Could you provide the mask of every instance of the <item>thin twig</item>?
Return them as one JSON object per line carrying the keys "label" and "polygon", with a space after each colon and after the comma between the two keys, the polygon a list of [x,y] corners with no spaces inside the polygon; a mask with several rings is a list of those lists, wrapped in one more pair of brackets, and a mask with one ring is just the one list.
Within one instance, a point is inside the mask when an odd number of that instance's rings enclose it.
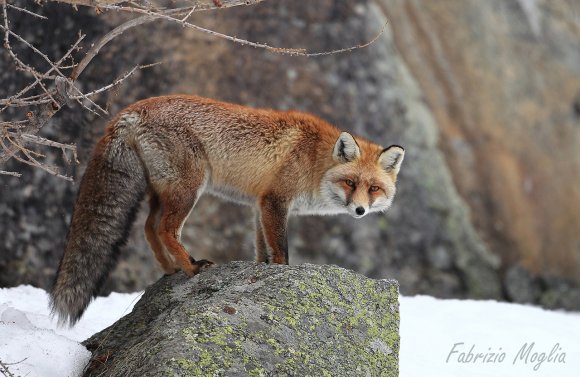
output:
{"label": "thin twig", "polygon": [[[44,94],[32,96],[25,98],[18,98],[20,97],[38,85],[41,79],[36,78],[34,82],[30,84],[26,87],[16,94],[12,96],[7,99],[0,99],[0,105],[5,105],[5,108],[9,106],[14,106],[19,107],[45,103],[48,103],[52,100],[36,100],[36,98],[42,98],[46,96]],[[44,76],[48,76],[53,71],[55,66],[56,67],[60,66],[67,58],[71,56],[73,52],[77,49],[80,43],[86,36],[80,33],[79,36],[75,43],[71,46],[67,52],[46,72]],[[61,67],[62,69],[67,68],[65,67]]]}
{"label": "thin twig", "polygon": [[17,172],[13,172],[0,170],[0,175],[7,175],[11,176],[20,177],[22,176],[22,174]]}
{"label": "thin twig", "polygon": [[[188,2],[197,7],[199,11],[205,11],[233,7],[255,5],[265,0],[220,0],[221,5],[217,6],[214,1],[190,0]],[[103,8],[108,5],[118,4],[124,2],[123,0],[49,0],[51,1],[76,5],[86,6],[94,8],[98,7]],[[153,8],[148,1],[141,1],[145,7],[150,9]],[[135,1],[130,3],[135,4]]]}
{"label": "thin twig", "polygon": [[77,150],[75,144],[65,144],[54,141],[35,135],[23,134],[19,136],[25,141],[47,146],[61,149],[62,153],[66,156],[66,151],[70,151],[72,153],[75,163],[79,163],[77,156]]}
{"label": "thin twig", "polygon": [[3,365],[16,365],[21,363],[27,360],[29,358],[27,357],[24,358],[18,361],[9,363],[3,362]]}
{"label": "thin twig", "polygon": [[[31,44],[19,35],[15,33],[8,29],[8,33],[20,41],[45,60],[52,68],[55,71],[61,76],[66,77],[49,57]],[[38,73],[40,76],[44,76],[42,74]],[[7,28],[6,24],[4,28]]]}
{"label": "thin twig", "polygon": [[[133,74],[134,74],[137,69],[140,69],[148,67],[153,65],[148,65],[146,66],[136,66],[134,67],[123,75],[110,84],[93,91],[83,94],[83,97],[86,97],[95,95],[101,93],[110,89],[118,85]],[[70,98],[75,100],[81,98],[83,98],[79,96],[71,96]],[[159,64],[161,63],[156,63]]]}
{"label": "thin twig", "polygon": [[184,22],[192,15],[196,8],[194,5],[189,12],[181,19],[181,22]]}
{"label": "thin twig", "polygon": [[94,113],[95,115],[100,116],[97,112],[83,104],[81,100],[82,99],[86,100],[87,101],[104,115],[108,115],[108,112],[99,105],[89,98],[88,97],[87,95],[82,93],[78,88],[73,85],[71,88],[74,91],[78,94],[74,97],[70,97],[71,99],[75,99],[78,103],[86,109]]}
{"label": "thin twig", "polygon": [[141,23],[150,22],[156,19],[161,19],[177,23],[185,27],[193,29],[243,45],[247,45],[252,47],[261,48],[278,53],[293,55],[305,55],[306,53],[304,49],[281,48],[276,48],[265,44],[254,42],[221,33],[187,22],[175,17],[172,17],[172,15],[178,16],[191,10],[191,7],[174,9],[163,12],[156,12],[146,9],[141,9],[115,5],[108,6],[103,6],[103,9],[123,11],[123,12],[143,14],[152,18],[143,20]]}
{"label": "thin twig", "polygon": [[381,30],[376,34],[374,38],[367,42],[362,44],[345,48],[339,49],[323,52],[308,53],[303,56],[313,57],[322,56],[341,53],[348,52],[358,49],[365,48],[369,46],[378,40],[385,31],[388,24],[388,20],[383,26]]}
{"label": "thin twig", "polygon": [[286,55],[312,57],[336,54],[350,51],[366,47],[374,43],[383,34],[386,29],[387,23],[385,23],[383,27],[375,37],[368,42],[355,46],[339,49],[327,51],[309,53],[305,48],[285,48],[275,47],[262,43],[258,43],[217,32],[191,23],[175,17],[185,12],[191,12],[191,8],[178,8],[163,12],[155,12],[148,9],[143,9],[114,5],[106,5],[102,9],[117,10],[132,13],[142,14],[154,18],[142,20],[139,24],[152,21],[156,19],[163,19],[168,21],[175,22],[185,27],[193,29],[227,40],[240,44],[263,49],[280,54]]}
{"label": "thin twig", "polygon": [[7,377],[15,377],[13,373],[8,369],[8,365],[14,365],[19,364],[29,358],[27,357],[25,357],[25,358],[19,361],[12,363],[7,363],[0,360],[0,373]]}
{"label": "thin twig", "polygon": [[[49,166],[38,161],[33,157],[31,156],[30,151],[20,147],[20,151],[27,157],[27,160],[17,155],[16,153],[12,154],[12,158],[23,163],[34,167],[39,168],[55,176],[66,180],[72,182],[73,178],[69,176],[63,175],[58,172],[55,167]],[[0,142],[5,150],[8,148],[0,138]],[[7,139],[12,142],[8,137]]]}
{"label": "thin twig", "polygon": [[[92,60],[106,44],[126,31],[134,27],[154,21],[158,18],[151,15],[147,15],[141,17],[135,18],[124,23],[110,31],[97,42],[91,48],[85,55],[74,69],[70,76],[71,80],[76,80]],[[191,8],[180,8],[175,10],[165,11],[169,14],[180,14]]]}
{"label": "thin twig", "polygon": [[10,372],[7,365],[10,365],[5,363],[0,360],[0,371],[4,376],[9,377],[15,377],[13,373]]}
{"label": "thin twig", "polygon": [[38,18],[47,20],[48,18],[44,16],[38,14],[23,8],[18,7],[11,4],[6,3],[7,6],[11,8],[28,14]]}
{"label": "thin twig", "polygon": [[17,69],[21,69],[22,70],[27,71],[34,75],[35,77],[41,75],[35,69],[23,63],[17,56],[12,49],[10,43],[10,35],[11,35],[9,27],[9,21],[7,13],[7,4],[5,0],[1,3],[2,5],[2,12],[4,24],[2,28],[4,31],[4,46],[8,52],[10,56],[16,65]]}
{"label": "thin twig", "polygon": [[18,150],[26,155],[33,154],[37,156],[38,157],[46,157],[38,153],[28,149],[21,144],[17,142],[11,137],[5,134],[4,138],[9,141],[12,145],[18,149]]}

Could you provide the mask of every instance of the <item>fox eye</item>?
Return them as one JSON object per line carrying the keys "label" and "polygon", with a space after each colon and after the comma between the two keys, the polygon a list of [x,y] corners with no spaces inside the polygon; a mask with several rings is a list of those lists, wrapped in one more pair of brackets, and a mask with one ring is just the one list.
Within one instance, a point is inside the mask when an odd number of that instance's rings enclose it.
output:
{"label": "fox eye", "polygon": [[379,189],[379,187],[375,185],[371,186],[370,185],[369,192],[377,192]]}
{"label": "fox eye", "polygon": [[355,188],[355,184],[354,181],[350,180],[351,179],[346,179],[345,182],[349,187],[354,188]]}

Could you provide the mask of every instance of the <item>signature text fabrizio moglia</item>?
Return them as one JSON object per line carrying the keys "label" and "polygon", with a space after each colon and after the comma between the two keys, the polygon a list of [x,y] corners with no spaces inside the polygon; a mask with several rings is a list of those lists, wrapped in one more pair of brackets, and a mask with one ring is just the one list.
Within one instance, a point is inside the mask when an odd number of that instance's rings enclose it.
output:
{"label": "signature text fabrizio moglia", "polygon": [[455,362],[463,364],[501,364],[505,362],[509,362],[513,365],[520,363],[532,366],[534,371],[538,371],[543,363],[560,364],[565,364],[566,360],[566,354],[558,342],[550,349],[541,349],[536,346],[535,342],[524,343],[512,359],[500,346],[497,350],[493,350],[489,346],[486,351],[482,351],[474,344],[469,348],[462,341],[454,344],[447,356],[446,363]]}

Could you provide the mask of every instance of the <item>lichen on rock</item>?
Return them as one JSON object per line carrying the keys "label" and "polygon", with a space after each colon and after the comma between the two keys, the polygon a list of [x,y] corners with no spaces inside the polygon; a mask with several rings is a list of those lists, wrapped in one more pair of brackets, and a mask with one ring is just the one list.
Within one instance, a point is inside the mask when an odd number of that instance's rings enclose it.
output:
{"label": "lichen on rock", "polygon": [[107,362],[93,362],[87,371],[86,376],[100,375],[115,376],[126,375],[128,369],[140,376],[355,376],[398,376],[399,328],[398,283],[393,280],[374,280],[338,267],[309,265],[291,266],[257,264],[249,262],[233,262],[225,265],[209,269],[189,280],[181,273],[164,277],[148,289],[132,312],[113,325],[84,342],[96,359],[107,354]]}

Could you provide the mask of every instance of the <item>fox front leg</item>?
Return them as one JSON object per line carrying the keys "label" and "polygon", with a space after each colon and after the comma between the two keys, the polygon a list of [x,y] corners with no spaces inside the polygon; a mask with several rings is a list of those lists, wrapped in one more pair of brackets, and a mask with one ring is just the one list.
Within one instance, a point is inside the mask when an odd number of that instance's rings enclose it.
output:
{"label": "fox front leg", "polygon": [[289,201],[282,197],[274,194],[267,194],[260,199],[260,217],[263,235],[266,244],[271,253],[272,257],[271,262],[277,264],[288,264],[287,220],[288,212],[288,205]]}
{"label": "fox front leg", "polygon": [[261,218],[260,211],[256,211],[255,218],[255,230],[256,234],[255,243],[255,256],[256,262],[261,263],[269,263],[268,248],[266,244],[263,228],[261,222]]}

